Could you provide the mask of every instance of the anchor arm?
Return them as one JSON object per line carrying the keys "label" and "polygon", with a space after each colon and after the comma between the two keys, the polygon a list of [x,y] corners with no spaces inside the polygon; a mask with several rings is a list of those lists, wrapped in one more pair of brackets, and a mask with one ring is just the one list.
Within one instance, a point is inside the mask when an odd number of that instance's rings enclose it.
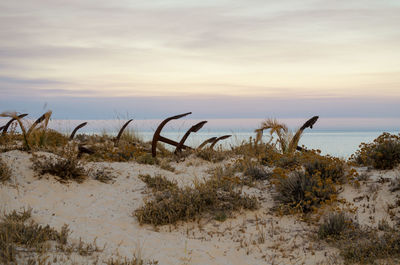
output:
{"label": "anchor arm", "polygon": [[185,134],[182,138],[178,145],[176,146],[175,153],[180,152],[181,152],[182,147],[184,143],[190,134],[192,132],[196,132],[200,130],[207,122],[208,121],[202,121],[191,127]]}
{"label": "anchor arm", "polygon": [[74,137],[77,131],[81,128],[87,125],[87,122],[83,122],[85,123],[82,123],[77,126],[76,127],[73,131],[70,136],[69,141],[73,140]]}

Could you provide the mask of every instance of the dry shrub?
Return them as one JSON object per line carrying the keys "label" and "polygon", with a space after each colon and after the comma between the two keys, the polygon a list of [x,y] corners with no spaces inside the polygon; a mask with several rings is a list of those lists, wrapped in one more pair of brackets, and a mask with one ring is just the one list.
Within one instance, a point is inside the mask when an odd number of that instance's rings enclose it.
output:
{"label": "dry shrub", "polygon": [[265,170],[265,169],[262,165],[251,163],[249,163],[246,167],[244,173],[244,175],[250,177],[252,181],[253,180],[269,180],[272,174],[272,173],[269,172]]}
{"label": "dry shrub", "polygon": [[25,210],[19,213],[14,211],[10,214],[6,215],[0,223],[0,261],[5,264],[18,264],[17,258],[20,253],[25,253],[29,252],[34,253],[42,253],[47,250],[45,243],[48,241],[56,241],[59,245],[63,245],[67,243],[68,233],[68,226],[63,226],[60,232],[59,232],[48,226],[42,226],[37,224],[32,221],[28,224],[27,221],[31,216],[31,210]]}
{"label": "dry shrub", "polygon": [[5,162],[0,158],[0,182],[4,182],[10,179],[11,177],[11,172],[9,168]]}
{"label": "dry shrub", "polygon": [[361,165],[372,166],[377,169],[392,169],[400,164],[400,135],[394,135],[388,133],[384,133],[378,137],[371,143],[362,143],[356,153],[351,156],[351,160]]}
{"label": "dry shrub", "polygon": [[79,183],[83,182],[87,177],[87,173],[83,167],[82,163],[79,160],[73,149],[66,148],[65,152],[63,157],[55,156],[51,156],[39,155],[33,154],[32,159],[33,165],[33,169],[41,176],[45,174],[50,174],[57,177],[60,182],[68,182],[70,179]]}
{"label": "dry shrub", "polygon": [[235,188],[236,184],[231,178],[221,178],[213,177],[209,180],[202,182],[198,182],[194,183],[194,187],[186,187],[182,188],[170,183],[159,177],[156,178],[159,180],[151,180],[147,177],[146,183],[163,183],[162,185],[149,184],[158,187],[162,186],[166,188],[154,193],[153,200],[145,201],[145,205],[133,212],[141,224],[145,223],[155,225],[174,224],[179,221],[193,220],[198,217],[208,214],[218,219],[221,216],[228,216],[231,212],[242,208],[247,209],[254,209],[258,208],[258,202],[256,198],[248,195],[242,195],[241,191]]}
{"label": "dry shrub", "polygon": [[350,216],[343,212],[334,212],[329,214],[324,218],[324,222],[320,226],[318,231],[318,235],[320,239],[338,239],[348,237],[350,233],[354,233],[356,228],[358,228],[358,223],[351,219]]}

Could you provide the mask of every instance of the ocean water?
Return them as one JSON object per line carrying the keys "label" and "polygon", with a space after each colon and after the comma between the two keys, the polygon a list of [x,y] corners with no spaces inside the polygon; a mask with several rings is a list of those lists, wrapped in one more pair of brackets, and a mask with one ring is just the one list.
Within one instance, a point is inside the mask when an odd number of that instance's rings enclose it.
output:
{"label": "ocean water", "polygon": [[[304,145],[307,149],[317,149],[321,150],[321,154],[327,154],[338,157],[344,158],[348,158],[357,151],[361,142],[371,142],[384,131],[333,131],[326,130],[322,131],[314,130],[310,131],[305,131],[302,136],[299,143],[300,146]],[[217,131],[213,132],[200,132],[191,134],[187,140],[186,144],[193,147],[197,146],[207,139],[214,136],[220,136],[228,134],[232,137],[219,142],[222,148],[228,149],[241,143],[244,141],[249,141],[250,137],[254,138],[256,133],[252,132]],[[175,132],[167,131],[162,133],[163,136],[178,141],[184,134],[184,132]],[[138,136],[147,141],[151,140],[154,132],[139,132]],[[265,142],[269,140],[269,133],[264,133],[263,140]],[[394,131],[389,131],[389,133],[397,133]]]}
{"label": "ocean water", "polygon": [[[393,119],[389,120],[381,119],[338,119],[320,118],[313,129],[306,129],[301,138],[299,144],[300,146],[304,145],[307,149],[320,149],[322,154],[327,154],[338,157],[347,158],[356,151],[362,142],[371,142],[377,137],[384,132],[396,134],[400,132],[400,119]],[[255,137],[254,129],[258,128],[263,119],[209,119],[207,124],[199,131],[190,135],[185,144],[194,147],[199,145],[205,140],[212,137],[218,137],[224,135],[232,135],[231,137],[218,143],[223,148],[228,149],[250,139]],[[88,125],[79,130],[78,133],[93,134],[100,134],[105,133],[111,135],[116,135],[126,120],[50,120],[49,127],[63,133],[70,134],[74,127],[83,122],[87,121]],[[161,134],[166,137],[179,142],[182,137],[189,128],[202,120],[189,119],[172,121],[166,125]],[[145,141],[152,141],[153,134],[161,120],[135,120],[126,128]],[[294,130],[302,125],[305,119],[279,119]],[[269,131],[264,131],[263,141],[269,141]],[[4,119],[0,121],[0,126],[8,121]],[[32,122],[27,119],[27,123]],[[374,127],[370,126],[372,123]]]}

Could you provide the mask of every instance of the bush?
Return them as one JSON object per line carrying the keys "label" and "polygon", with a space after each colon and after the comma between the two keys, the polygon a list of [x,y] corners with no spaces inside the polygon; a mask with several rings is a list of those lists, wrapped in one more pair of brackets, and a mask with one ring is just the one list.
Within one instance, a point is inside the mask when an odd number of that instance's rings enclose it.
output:
{"label": "bush", "polygon": [[252,163],[250,163],[246,168],[244,172],[244,175],[249,177],[253,180],[267,180],[270,178],[271,174],[265,170],[263,166],[259,165],[255,165]]}
{"label": "bush", "polygon": [[323,179],[320,173],[316,173],[311,175],[307,172],[295,171],[288,175],[281,173],[276,174],[275,170],[274,179],[276,193],[273,198],[278,202],[282,204],[284,210],[292,211],[293,210],[305,213],[312,211],[324,203],[328,203],[336,199],[337,192],[332,180],[329,178]]}
{"label": "bush", "polygon": [[352,155],[351,160],[361,165],[372,166],[377,169],[392,169],[397,166],[400,162],[400,135],[393,135],[388,133],[384,133],[378,137],[371,143],[362,143],[356,153]]}
{"label": "bush", "polygon": [[65,182],[71,180],[75,181],[79,183],[83,182],[87,177],[87,173],[84,169],[81,163],[70,149],[64,157],[37,155],[34,154],[32,158],[33,164],[33,169],[41,176],[45,174],[50,174],[59,177],[58,181]]}
{"label": "bush", "polygon": [[309,160],[303,163],[304,168],[309,175],[320,173],[321,178],[326,179],[330,179],[336,182],[344,182],[345,172],[344,162],[337,158],[332,157],[328,156],[315,156],[315,158]]}
{"label": "bush", "polygon": [[328,238],[332,238],[337,239],[344,236],[344,234],[349,232],[354,231],[354,229],[357,225],[351,218],[344,213],[342,212],[338,213],[334,212],[336,213],[331,213],[325,218],[324,223],[321,224],[319,228],[318,234],[319,238],[323,239]]}
{"label": "bush", "polygon": [[10,179],[11,177],[11,172],[10,170],[4,161],[0,158],[0,182],[4,182]]}
{"label": "bush", "polygon": [[148,185],[158,191],[154,193],[154,199],[146,202],[143,206],[135,211],[134,214],[138,219],[141,224],[145,223],[155,225],[174,224],[179,221],[192,220],[207,213],[218,219],[222,216],[226,216],[230,213],[241,208],[248,209],[256,209],[258,206],[257,198],[246,195],[242,195],[240,191],[235,190],[235,186],[234,182],[227,178],[218,178],[214,177],[204,182],[199,183],[195,183],[194,187],[190,187],[180,188],[174,184],[159,176],[154,178],[144,176],[143,178]]}

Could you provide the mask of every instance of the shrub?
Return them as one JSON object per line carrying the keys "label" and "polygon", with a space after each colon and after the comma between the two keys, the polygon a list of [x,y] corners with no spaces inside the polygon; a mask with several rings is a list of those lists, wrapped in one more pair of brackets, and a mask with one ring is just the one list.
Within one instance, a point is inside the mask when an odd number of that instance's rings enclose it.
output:
{"label": "shrub", "polygon": [[330,179],[336,182],[344,182],[345,172],[344,162],[337,158],[332,157],[328,156],[315,156],[314,158],[307,161],[303,163],[304,168],[309,175],[314,175],[312,174],[320,173],[321,178],[326,179]]}
{"label": "shrub", "polygon": [[356,153],[352,155],[351,160],[361,165],[372,166],[377,169],[392,169],[397,166],[400,162],[400,135],[393,135],[388,133],[384,133],[378,137],[371,143],[362,143]]}
{"label": "shrub", "polygon": [[336,239],[343,237],[345,233],[348,233],[354,231],[354,229],[357,225],[351,218],[344,213],[342,212],[336,213],[338,212],[333,212],[335,213],[330,213],[324,220],[324,222],[320,225],[318,233],[319,238],[323,239],[327,238],[331,238]]}
{"label": "shrub", "polygon": [[33,169],[41,176],[45,174],[50,174],[58,177],[59,182],[66,182],[72,180],[81,183],[87,178],[87,174],[77,157],[72,150],[68,150],[65,157],[39,155],[34,154],[32,158],[33,164]]}
{"label": "shrub", "polygon": [[282,204],[284,210],[292,211],[293,210],[306,213],[315,209],[324,203],[328,203],[335,199],[337,192],[332,180],[329,178],[326,179],[322,178],[320,173],[316,173],[311,175],[307,172],[295,171],[288,175],[281,173],[276,174],[275,170],[274,179],[276,193],[273,198],[278,202]]}
{"label": "shrub", "polygon": [[249,177],[253,180],[267,180],[270,178],[271,174],[265,170],[263,166],[259,165],[256,165],[252,163],[250,163],[246,168],[244,172],[244,175]]}
{"label": "shrub", "polygon": [[241,208],[248,209],[256,209],[258,206],[257,198],[246,195],[242,195],[240,191],[235,190],[235,186],[234,182],[226,178],[218,178],[214,177],[209,180],[199,183],[195,183],[193,187],[188,187],[180,188],[160,177],[153,178],[145,176],[144,178],[150,187],[158,187],[155,189],[163,191],[154,193],[154,199],[146,202],[143,206],[135,211],[134,214],[138,219],[141,224],[145,223],[155,225],[174,224],[179,221],[192,220],[207,213],[219,219],[223,214],[227,215],[232,212]]}
{"label": "shrub", "polygon": [[0,158],[0,182],[4,182],[10,179],[11,177],[11,172],[6,163]]}

